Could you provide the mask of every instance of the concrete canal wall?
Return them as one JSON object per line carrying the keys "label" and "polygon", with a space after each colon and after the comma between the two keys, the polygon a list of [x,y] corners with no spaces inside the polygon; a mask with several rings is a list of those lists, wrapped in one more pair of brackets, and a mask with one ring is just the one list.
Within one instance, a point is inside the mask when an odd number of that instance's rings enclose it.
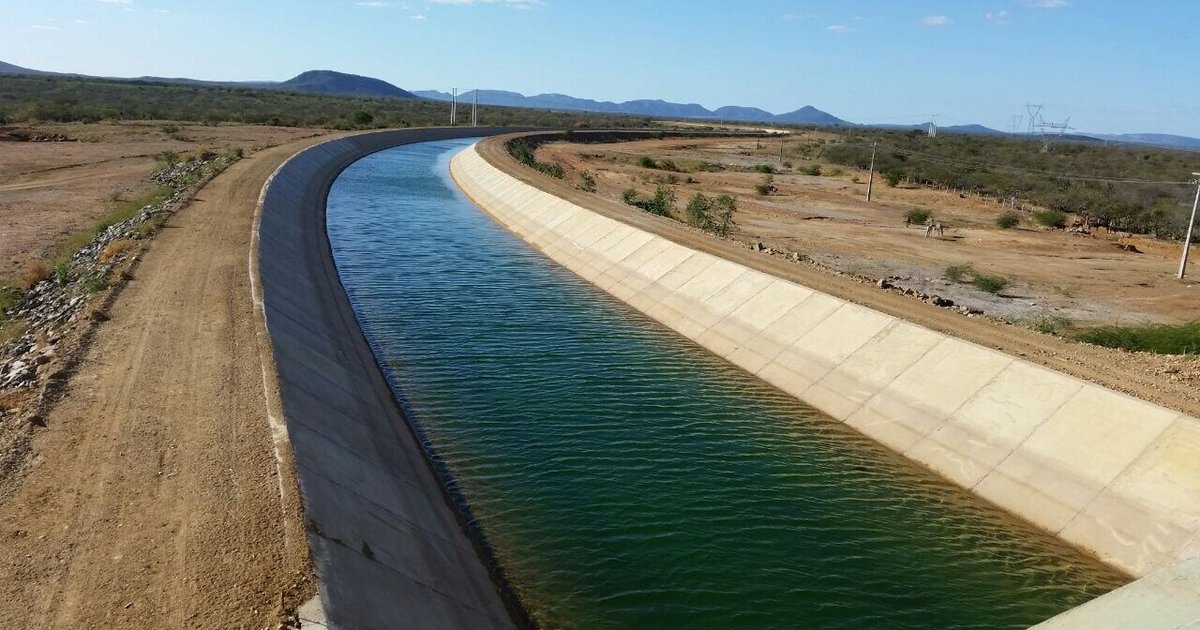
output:
{"label": "concrete canal wall", "polygon": [[696,250],[565,201],[510,176],[486,161],[473,146],[454,157],[451,175],[470,198],[502,224],[554,260],[618,298],[725,359],[983,497],[1138,577],[1200,554],[1200,420],[896,318]]}
{"label": "concrete canal wall", "polygon": [[299,153],[282,166],[264,188],[258,228],[257,271],[261,302],[272,347],[283,412],[304,506],[309,543],[326,619],[333,628],[510,628],[528,621],[488,554],[485,542],[471,527],[464,505],[448,492],[419,435],[400,410],[359,327],[334,266],[325,223],[326,198],[335,179],[351,163],[371,153],[394,146],[434,140],[491,135],[510,129],[453,128],[369,133],[326,142]]}

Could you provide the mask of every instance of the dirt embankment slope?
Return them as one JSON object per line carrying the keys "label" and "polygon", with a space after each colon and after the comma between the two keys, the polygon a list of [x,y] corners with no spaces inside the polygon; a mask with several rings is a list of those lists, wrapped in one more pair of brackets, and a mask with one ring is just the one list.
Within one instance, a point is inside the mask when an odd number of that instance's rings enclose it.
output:
{"label": "dirt embankment slope", "polygon": [[258,324],[251,300],[247,266],[254,211],[263,181],[290,155],[319,139],[304,139],[259,152],[239,162],[200,191],[193,203],[174,217],[157,236],[98,331],[82,364],[34,441],[34,459],[24,474],[0,488],[0,627],[11,628],[259,628],[275,626],[282,609],[311,593],[307,550],[289,461],[277,468],[261,369]]}
{"label": "dirt embankment slope", "polygon": [[940,308],[898,293],[881,290],[872,284],[748,249],[739,242],[714,237],[674,220],[652,215],[616,200],[578,190],[572,180],[556,180],[521,165],[504,150],[505,135],[483,141],[479,149],[485,159],[515,177],[574,203],[679,243],[880,311],[935,330],[988,347],[1193,415],[1200,416],[1200,397],[1188,381],[1164,378],[1157,366],[1133,359],[1132,353],[1076,343],[984,318],[969,318],[951,310]]}

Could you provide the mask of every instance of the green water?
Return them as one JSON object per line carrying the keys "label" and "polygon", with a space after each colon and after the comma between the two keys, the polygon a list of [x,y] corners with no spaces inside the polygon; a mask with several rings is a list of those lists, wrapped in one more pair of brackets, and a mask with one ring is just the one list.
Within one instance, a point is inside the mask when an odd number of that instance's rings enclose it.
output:
{"label": "green water", "polygon": [[501,228],[454,190],[446,173],[447,158],[467,141],[444,141],[397,148],[362,159],[338,178],[329,198],[329,230],[342,281],[395,391],[444,459],[509,574],[536,618],[553,628],[1019,628],[1042,620],[1118,586],[1124,578],[1044,534],[1033,530],[691,344],[562,269]]}

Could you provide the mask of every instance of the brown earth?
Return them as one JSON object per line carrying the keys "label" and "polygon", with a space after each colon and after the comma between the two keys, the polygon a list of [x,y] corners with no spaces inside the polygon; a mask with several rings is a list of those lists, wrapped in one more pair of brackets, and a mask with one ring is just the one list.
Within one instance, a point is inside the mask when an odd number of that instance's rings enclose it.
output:
{"label": "brown earth", "polygon": [[[318,139],[304,139],[252,154],[202,188],[193,203],[173,217],[158,235],[107,312],[81,364],[33,440],[33,458],[23,473],[0,484],[0,628],[274,628],[312,589],[306,544],[288,448],[279,449],[268,423],[268,408],[277,408],[276,392],[264,392],[264,359],[270,359],[252,301],[248,266],[253,218],[261,185],[285,158]],[[139,158],[116,156],[117,163],[137,162],[122,182],[132,182],[150,166]],[[106,180],[95,191],[111,190],[118,180]]]}
{"label": "brown earth", "polygon": [[[904,235],[902,227],[855,231],[856,219],[823,220],[820,228],[807,228],[808,204],[795,198],[810,193],[827,214],[835,202],[822,190],[808,191],[788,176],[775,179],[793,199],[791,205],[762,209],[758,202],[750,202],[743,186],[758,180],[728,172],[690,174],[695,179],[707,182],[704,191],[738,191],[740,232],[728,240],[715,237],[672,219],[655,216],[620,202],[620,192],[634,180],[645,194],[654,184],[636,178],[667,175],[632,166],[616,154],[664,156],[667,146],[700,145],[701,141],[679,139],[605,145],[550,144],[539,149],[539,160],[560,160],[567,168],[567,176],[560,181],[518,164],[503,148],[504,136],[483,141],[479,147],[485,158],[513,176],[585,207],[680,243],[969,341],[1001,351],[1196,416],[1200,416],[1200,362],[1194,357],[1175,357],[1121,351],[1078,343],[987,317],[968,317],[952,309],[941,308],[898,292],[878,288],[874,282],[824,266],[795,262],[783,255],[750,250],[744,241],[748,225],[759,226],[769,216],[786,228],[788,236],[863,259],[886,263],[900,246],[893,242],[902,239],[916,240],[920,245],[906,248],[909,253],[932,247],[969,247],[983,228],[971,228],[973,237],[958,240],[924,239],[924,230],[910,229],[915,236]],[[1196,295],[1195,284],[1169,282],[1158,278],[1153,285],[1170,299],[1141,301],[1155,306],[1156,312],[1182,319],[1196,316],[1195,297],[1189,304],[1184,296]],[[1026,254],[1020,267],[1035,275],[1045,265],[1070,265],[1069,249],[1060,247],[1045,255]],[[875,223],[902,223],[901,203],[881,204]],[[596,173],[598,193],[586,193],[576,186],[581,167]],[[1069,244],[1069,236],[1028,231],[1028,242],[1051,248],[1051,238]],[[915,190],[884,193],[929,203],[945,193]],[[878,212],[872,207],[859,211],[855,202],[843,194],[835,200],[843,212]],[[712,145],[741,146],[737,151],[753,151],[755,140],[711,140]],[[844,224],[842,236],[823,246],[831,225]],[[990,270],[981,251],[962,258]],[[697,186],[678,185],[683,204]],[[1138,247],[1157,252],[1158,245],[1138,240]],[[758,155],[742,156],[751,164],[764,161]],[[1143,254],[1152,268],[1159,256]],[[1082,279],[1073,281],[1087,283],[1082,267],[1076,267]],[[985,224],[988,218],[974,218],[973,225]],[[1103,287],[1092,287],[1099,296]],[[1080,242],[1103,242],[1081,238]],[[778,157],[778,139],[773,149]]]}
{"label": "brown earth", "polygon": [[17,275],[30,260],[56,258],[62,243],[77,231],[89,229],[121,200],[139,199],[155,187],[148,177],[157,168],[154,156],[168,150],[184,155],[241,148],[247,153],[325,132],[321,130],[241,125],[190,125],[162,122],[126,122],[91,124],[67,123],[0,127],[0,280]]}
{"label": "brown earth", "polygon": [[[658,183],[675,177],[680,210],[694,193],[732,194],[738,198],[737,226],[731,237],[790,252],[799,252],[832,269],[873,279],[896,277],[898,285],[949,298],[963,305],[1012,322],[1027,322],[1047,317],[1064,318],[1079,326],[1149,322],[1182,323],[1200,317],[1200,256],[1196,256],[1188,283],[1175,279],[1180,244],[1140,236],[1102,232],[1086,234],[1038,228],[1027,218],[1018,229],[997,229],[995,219],[1011,209],[993,199],[916,186],[887,187],[877,175],[871,203],[865,202],[867,172],[807,159],[802,154],[807,143],[834,140],[832,133],[810,132],[779,138],[668,139],[599,145],[555,143],[539,149],[540,160],[564,164],[569,182],[578,181],[578,171],[587,170],[596,175],[599,195],[613,200],[631,186],[647,197]],[[945,267],[970,263],[980,272],[1010,279],[1010,285],[997,296],[942,278]],[[904,214],[917,207],[928,209],[946,230],[943,238],[925,238],[924,226],[905,226]],[[717,172],[669,172],[636,166],[639,156],[673,160],[683,171],[695,171],[702,160],[725,169]],[[772,176],[779,191],[769,196],[758,195],[754,188],[765,176],[749,168],[766,163],[782,171]],[[827,174],[813,177],[799,171],[816,164]],[[780,143],[786,142],[784,159],[793,167],[781,166]],[[1140,254],[1121,248],[1132,245]]]}

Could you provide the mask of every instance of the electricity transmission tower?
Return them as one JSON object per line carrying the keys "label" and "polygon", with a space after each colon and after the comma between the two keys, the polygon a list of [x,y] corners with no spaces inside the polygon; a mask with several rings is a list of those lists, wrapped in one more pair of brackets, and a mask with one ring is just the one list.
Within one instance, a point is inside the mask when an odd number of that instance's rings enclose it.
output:
{"label": "electricity transmission tower", "polygon": [[458,121],[458,88],[450,88],[450,126],[453,127],[454,123]]}
{"label": "electricity transmission tower", "polygon": [[937,128],[936,121],[938,114],[933,113],[930,120],[928,132],[928,137],[936,137]]}
{"label": "electricity transmission tower", "polygon": [[1035,129],[1041,119],[1040,113],[1043,107],[1041,104],[1036,105],[1030,104],[1026,104],[1028,115],[1028,134],[1032,135],[1035,133]]}

